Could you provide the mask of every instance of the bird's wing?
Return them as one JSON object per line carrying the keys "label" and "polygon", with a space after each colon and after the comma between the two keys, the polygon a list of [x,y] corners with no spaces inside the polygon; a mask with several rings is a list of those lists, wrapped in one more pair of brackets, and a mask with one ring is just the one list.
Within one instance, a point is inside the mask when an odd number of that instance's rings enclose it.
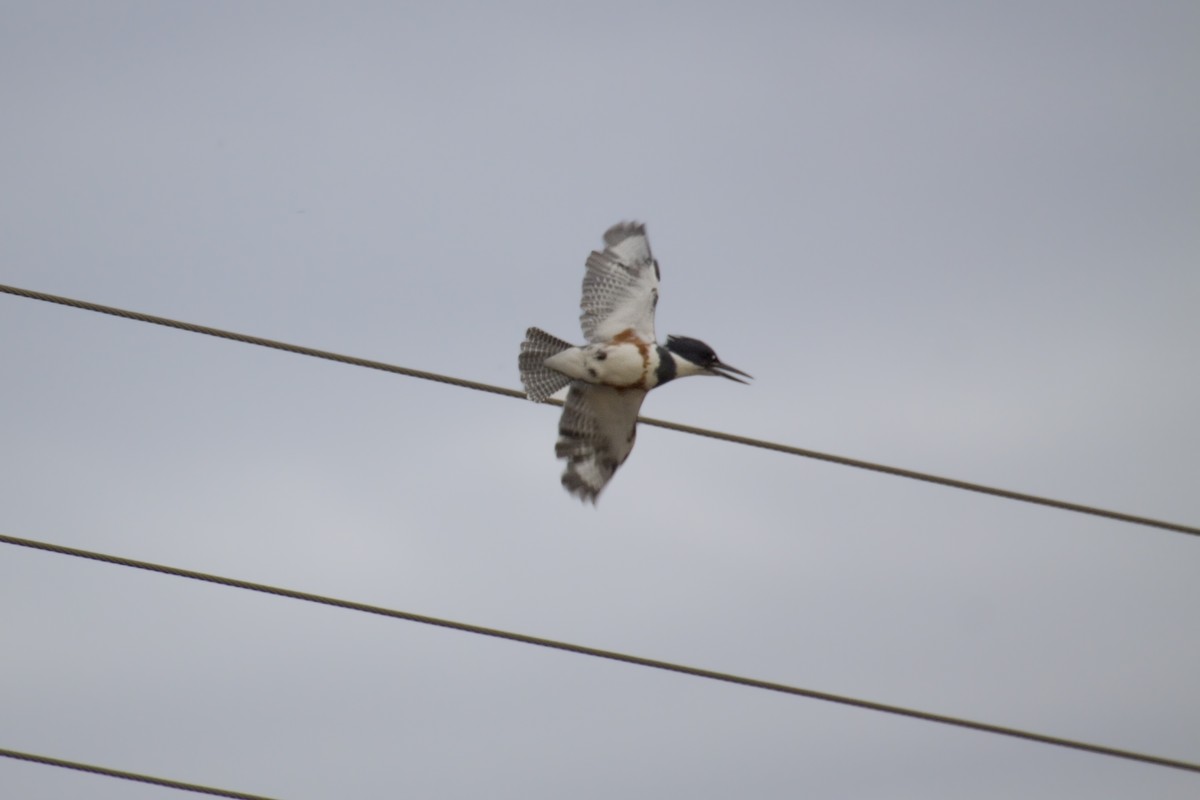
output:
{"label": "bird's wing", "polygon": [[562,478],[564,487],[584,500],[595,502],[598,495],[630,453],[634,445],[637,417],[646,392],[634,389],[619,389],[574,380],[570,386],[559,425],[559,437],[556,447],[556,457],[568,459]]}
{"label": "bird's wing", "polygon": [[583,281],[581,327],[588,342],[606,342],[630,328],[644,342],[655,342],[654,314],[658,296],[659,271],[657,262],[652,256],[644,224],[624,222],[613,226],[604,234],[605,250],[592,252],[586,261],[586,273]]}

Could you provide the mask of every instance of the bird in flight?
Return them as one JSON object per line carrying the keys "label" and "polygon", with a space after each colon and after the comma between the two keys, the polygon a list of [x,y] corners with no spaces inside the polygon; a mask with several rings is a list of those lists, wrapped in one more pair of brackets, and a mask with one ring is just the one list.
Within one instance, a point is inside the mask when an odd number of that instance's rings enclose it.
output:
{"label": "bird in flight", "polygon": [[561,388],[569,386],[559,427],[556,456],[567,461],[561,484],[570,492],[592,503],[633,449],[638,413],[647,392],[676,378],[697,375],[716,375],[745,384],[750,375],[721,362],[712,348],[698,339],[671,335],[664,346],[656,342],[654,320],[660,274],[658,261],[652,256],[644,224],[622,221],[604,233],[605,249],[589,254],[583,281],[581,327],[588,344],[577,347],[537,328],[528,328],[517,363],[528,399],[542,403]]}

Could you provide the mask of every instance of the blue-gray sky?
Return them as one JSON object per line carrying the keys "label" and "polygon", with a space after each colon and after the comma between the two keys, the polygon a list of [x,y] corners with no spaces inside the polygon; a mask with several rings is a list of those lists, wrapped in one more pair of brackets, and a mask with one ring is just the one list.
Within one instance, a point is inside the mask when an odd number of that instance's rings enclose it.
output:
{"label": "blue-gray sky", "polygon": [[[1078,2],[1031,3],[4,3],[0,20],[0,282],[515,387],[517,346],[529,324],[575,340],[583,260],[613,221],[644,219],[664,273],[657,330],[701,337],[757,382],[686,380],[649,396],[648,415],[1181,522],[1200,522],[1200,234],[1200,8],[1194,2]],[[0,531],[1171,757],[1200,761],[1198,540],[647,428],[595,510],[561,491],[553,409],[0,295],[4,414],[0,415]],[[0,548],[0,746],[285,798],[495,797],[1194,798],[1197,776],[7,547]],[[0,759],[5,797],[174,798],[178,793]]]}

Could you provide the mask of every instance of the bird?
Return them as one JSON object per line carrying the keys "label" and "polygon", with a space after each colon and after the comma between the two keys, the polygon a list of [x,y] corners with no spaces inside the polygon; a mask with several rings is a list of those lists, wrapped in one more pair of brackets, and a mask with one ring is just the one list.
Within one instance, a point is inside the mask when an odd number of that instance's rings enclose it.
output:
{"label": "bird", "polygon": [[604,250],[591,252],[586,261],[582,289],[580,323],[587,344],[576,346],[535,327],[528,328],[518,356],[519,374],[529,400],[542,403],[566,386],[568,390],[559,424],[556,456],[567,461],[561,480],[568,492],[594,505],[600,493],[633,450],[639,411],[647,392],[680,377],[714,374],[744,384],[753,376],[722,362],[712,348],[698,339],[670,334],[664,346],[655,337],[655,312],[659,296],[660,267],[651,250],[644,223],[621,222],[609,228],[603,236]]}

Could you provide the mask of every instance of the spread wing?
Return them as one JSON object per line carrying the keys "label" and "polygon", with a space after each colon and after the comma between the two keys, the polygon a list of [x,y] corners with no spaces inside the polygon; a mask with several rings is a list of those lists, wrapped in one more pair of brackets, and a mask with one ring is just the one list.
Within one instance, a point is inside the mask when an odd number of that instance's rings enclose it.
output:
{"label": "spread wing", "polygon": [[634,445],[637,418],[646,391],[631,389],[619,390],[603,385],[572,381],[559,424],[559,437],[556,447],[556,457],[568,459],[562,478],[563,487],[583,500],[595,502],[598,495],[630,453]]}
{"label": "spread wing", "polygon": [[632,329],[643,342],[655,342],[654,313],[658,295],[659,272],[656,260],[652,257],[644,225],[638,223],[622,222],[610,228],[604,235],[605,250],[592,252],[586,261],[586,273],[583,281],[581,327],[588,342],[607,342],[623,331]]}

